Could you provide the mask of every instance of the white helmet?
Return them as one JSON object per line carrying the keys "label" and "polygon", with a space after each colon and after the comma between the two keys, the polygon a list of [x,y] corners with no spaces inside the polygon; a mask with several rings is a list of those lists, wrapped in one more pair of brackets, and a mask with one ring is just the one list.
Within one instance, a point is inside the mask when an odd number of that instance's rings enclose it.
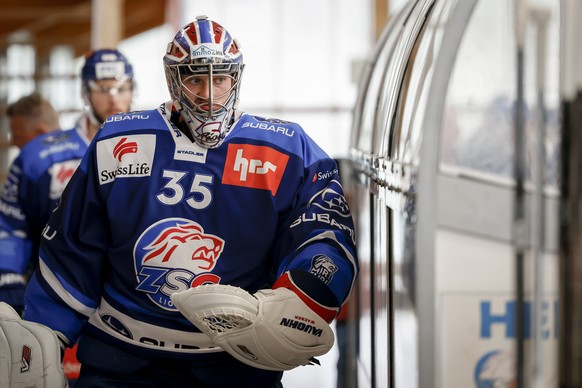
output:
{"label": "white helmet", "polygon": [[[244,66],[242,54],[239,50],[239,45],[222,26],[204,16],[198,16],[196,20],[181,28],[168,46],[164,59],[165,73],[170,95],[185,121],[195,141],[201,146],[207,148],[216,148],[221,144],[230,130],[234,120],[234,112],[237,107],[242,71]],[[187,87],[182,80],[188,76],[207,76],[209,80],[209,93],[203,104],[192,99],[185,91]],[[226,96],[213,96],[213,88],[212,81],[214,75],[226,75],[232,78],[232,87],[227,91],[228,95],[224,103],[220,103],[216,100]]]}

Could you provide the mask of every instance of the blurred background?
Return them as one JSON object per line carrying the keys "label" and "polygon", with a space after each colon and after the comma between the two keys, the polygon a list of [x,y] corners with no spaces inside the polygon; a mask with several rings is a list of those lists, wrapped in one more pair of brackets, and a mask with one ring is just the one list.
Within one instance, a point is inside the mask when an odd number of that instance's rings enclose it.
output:
{"label": "blurred background", "polygon": [[349,132],[360,70],[390,15],[402,7],[404,0],[276,0],[154,0],[145,2],[136,0],[3,0],[0,7],[0,174],[4,174],[16,151],[9,147],[7,120],[4,113],[6,105],[37,89],[59,110],[62,128],[72,128],[83,107],[80,92],[79,74],[83,55],[92,48],[117,46],[134,66],[137,88],[133,109],[151,109],[169,99],[162,63],[165,48],[179,28],[200,15],[206,15],[222,24],[241,43],[246,67],[242,83],[241,108],[247,112],[299,122],[322,147],[335,158],[347,156],[349,148]]}
{"label": "blurred background", "polygon": [[[37,89],[60,111],[62,128],[71,128],[82,111],[79,74],[83,55],[92,48],[118,47],[133,64],[137,86],[133,109],[153,109],[169,98],[161,61],[167,45],[179,28],[202,14],[221,23],[241,44],[246,66],[242,84],[240,107],[249,113],[298,122],[340,165],[356,222],[360,275],[344,322],[333,323],[337,334],[344,330],[350,387],[582,387],[582,209],[582,79],[581,0],[25,0],[1,0],[0,5],[0,183],[16,151],[10,145],[6,105]],[[285,374],[285,388],[336,388],[338,346],[320,359],[321,366],[302,367]]]}
{"label": "blurred background", "polygon": [[[357,94],[357,84],[364,64],[389,18],[403,6],[404,0],[166,0],[3,0],[0,4],[0,182],[4,179],[11,162],[19,150],[11,146],[6,107],[19,98],[36,90],[46,97],[60,113],[60,122],[63,129],[72,128],[83,109],[79,76],[83,55],[92,48],[117,47],[133,65],[137,87],[133,106],[135,110],[152,109],[169,99],[162,62],[166,47],[180,27],[201,15],[206,15],[222,24],[240,42],[246,66],[242,82],[241,108],[250,113],[299,122],[332,158],[348,157],[352,114]],[[321,359],[323,367],[306,367],[287,373],[284,382],[286,387],[335,387],[335,366],[338,352],[336,348]]]}

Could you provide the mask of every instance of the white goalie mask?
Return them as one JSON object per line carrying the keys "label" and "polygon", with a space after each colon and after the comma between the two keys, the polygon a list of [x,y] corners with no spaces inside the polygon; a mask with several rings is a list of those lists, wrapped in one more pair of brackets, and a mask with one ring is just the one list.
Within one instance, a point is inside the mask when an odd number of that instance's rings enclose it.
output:
{"label": "white goalie mask", "polygon": [[238,102],[240,83],[243,67],[242,56],[237,43],[221,25],[200,15],[195,21],[183,27],[169,44],[164,59],[165,73],[170,94],[196,143],[205,148],[215,148],[219,146],[230,131]]}

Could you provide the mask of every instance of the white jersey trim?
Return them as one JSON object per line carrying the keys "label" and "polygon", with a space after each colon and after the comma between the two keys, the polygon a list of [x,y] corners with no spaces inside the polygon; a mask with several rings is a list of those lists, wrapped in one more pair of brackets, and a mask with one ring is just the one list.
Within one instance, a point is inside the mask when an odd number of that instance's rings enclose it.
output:
{"label": "white jersey trim", "polygon": [[41,273],[43,277],[50,286],[59,296],[66,304],[79,313],[89,317],[96,309],[89,307],[85,305],[80,302],[74,297],[63,287],[61,283],[49,268],[44,262],[43,260],[39,258],[39,268]]}
{"label": "white jersey trim", "polygon": [[206,353],[223,351],[223,349],[215,345],[211,339],[205,334],[187,331],[176,330],[157,326],[140,321],[130,317],[117,310],[102,298],[100,306],[89,319],[89,323],[110,336],[135,346],[151,349],[181,353]]}

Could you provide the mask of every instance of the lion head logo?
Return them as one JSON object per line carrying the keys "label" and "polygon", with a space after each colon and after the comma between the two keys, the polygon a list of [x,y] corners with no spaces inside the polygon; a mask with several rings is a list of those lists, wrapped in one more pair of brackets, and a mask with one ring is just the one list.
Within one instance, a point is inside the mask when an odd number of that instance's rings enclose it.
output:
{"label": "lion head logo", "polygon": [[219,256],[223,249],[224,241],[216,236],[205,234],[201,226],[191,220],[189,223],[179,224],[163,229],[155,238],[152,243],[144,247],[144,249],[151,251],[144,256],[143,261],[145,265],[152,266],[174,268],[178,267],[183,268],[187,268],[196,274],[209,271],[213,269]]}
{"label": "lion head logo", "polygon": [[141,235],[134,246],[134,262],[137,282],[136,290],[142,292],[155,304],[168,311],[177,311],[171,300],[170,295],[175,292],[183,291],[194,286],[207,283],[220,283],[220,276],[212,273],[224,249],[225,241],[219,237],[205,232],[202,226],[194,221],[182,218],[167,218],[150,225]]}

